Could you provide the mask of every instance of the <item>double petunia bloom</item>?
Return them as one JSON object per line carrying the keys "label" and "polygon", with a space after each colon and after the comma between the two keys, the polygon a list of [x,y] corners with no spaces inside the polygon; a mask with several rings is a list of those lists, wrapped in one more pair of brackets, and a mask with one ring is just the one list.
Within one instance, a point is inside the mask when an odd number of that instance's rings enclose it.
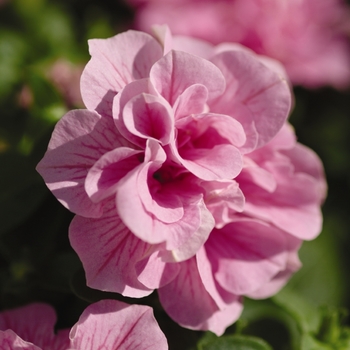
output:
{"label": "double petunia bloom", "polygon": [[320,231],[322,219],[320,209],[326,189],[321,162],[312,151],[297,143],[292,129],[286,122],[291,106],[291,93],[282,67],[276,62],[233,44],[213,45],[186,37],[172,37],[166,27],[157,27],[153,36],[138,31],[129,31],[108,39],[96,39],[89,42],[91,58],[82,75],[81,92],[87,109],[70,111],[57,124],[45,155],[37,168],[49,188],[62,204],[76,214],[69,229],[70,242],[82,261],[89,286],[100,290],[117,292],[130,297],[144,297],[157,289],[164,309],[178,324],[193,329],[211,330],[219,335],[238,318],[242,309],[242,295],[261,298],[274,294],[300,266],[297,253],[302,240],[314,238]]}

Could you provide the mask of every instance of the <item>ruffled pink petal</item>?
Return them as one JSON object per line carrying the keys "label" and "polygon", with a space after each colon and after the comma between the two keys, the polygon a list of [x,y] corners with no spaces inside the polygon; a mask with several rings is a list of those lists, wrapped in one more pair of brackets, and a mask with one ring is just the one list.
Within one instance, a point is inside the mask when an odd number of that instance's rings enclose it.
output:
{"label": "ruffled pink petal", "polygon": [[135,135],[143,139],[151,139],[158,140],[163,145],[167,145],[174,136],[174,116],[171,108],[163,98],[144,93],[134,97],[127,102],[123,110],[123,121],[125,126],[131,134]]}
{"label": "ruffled pink petal", "polygon": [[[272,223],[283,230],[301,239],[307,240],[315,238],[320,232],[322,225],[322,216],[320,208],[320,190],[319,183],[310,176],[304,173],[294,173],[291,167],[283,164],[277,166],[278,162],[275,166],[273,174],[277,182],[277,186],[275,191],[271,193],[266,191],[252,183],[247,183],[239,178],[237,179],[246,198],[245,213]],[[242,173],[248,171],[248,169],[244,169]]]}
{"label": "ruffled pink petal", "polygon": [[264,299],[270,297],[274,295],[287,283],[290,278],[296,271],[300,269],[302,265],[299,259],[298,255],[298,251],[301,245],[302,241],[290,235],[286,235],[288,250],[288,258],[286,268],[273,277],[273,279],[262,287],[255,291],[247,294],[248,297],[256,299]]}
{"label": "ruffled pink petal", "polygon": [[207,207],[213,216],[215,220],[215,227],[220,228],[230,222],[230,215],[238,212],[242,212],[244,209],[245,200],[243,192],[241,191],[237,182],[233,180],[222,180],[220,181],[203,181],[201,184],[205,191],[205,195],[204,200]]}
{"label": "ruffled pink petal", "polygon": [[245,52],[233,51],[230,52],[226,51],[217,55],[212,58],[212,62],[220,68],[226,79],[226,90],[224,94],[210,103],[210,109],[215,112],[230,115],[240,122],[246,131],[247,141],[243,149],[246,152],[262,146],[274,137],[281,128],[289,114],[291,103],[291,93],[286,81],[280,78],[278,74],[268,68],[252,55]]}
{"label": "ruffled pink petal", "polygon": [[58,122],[56,126],[44,157],[37,166],[37,170],[44,179],[46,184],[56,197],[63,205],[76,214],[88,217],[99,217],[102,213],[101,204],[96,204],[92,202],[85,191],[85,179],[89,170],[100,157],[111,150],[116,148],[130,145],[127,140],[121,137],[114,125],[113,120],[106,118],[101,118],[97,113],[86,110],[75,110],[69,112]]}
{"label": "ruffled pink petal", "polygon": [[195,115],[180,119],[176,124],[178,129],[177,144],[172,144],[172,151],[175,157],[182,165],[192,173],[201,179],[206,180],[231,179],[237,176],[242,168],[242,157],[241,152],[235,147],[242,145],[245,141],[245,135],[241,125],[233,119],[225,115],[209,114],[203,114],[199,115]]}
{"label": "ruffled pink petal", "polygon": [[[69,340],[67,332],[69,330],[60,330],[56,336],[54,333],[54,329],[56,321],[56,314],[53,308],[46,304],[38,303],[34,303],[11,310],[7,310],[0,313],[0,330],[5,330],[9,329],[17,335],[16,339],[13,335],[9,335],[9,339],[14,341],[13,345],[20,345],[22,338],[24,343],[29,342],[28,348],[23,346],[23,349],[39,349],[66,350],[69,344]],[[37,346],[30,345],[29,343],[35,344]],[[17,349],[15,346],[13,349]]]}
{"label": "ruffled pink petal", "polygon": [[[166,185],[161,183],[164,176],[160,170],[161,166],[158,161],[146,163],[143,167],[139,167],[139,171],[134,173],[136,177],[134,180],[131,176],[129,180],[130,184],[135,181],[135,189],[138,190],[140,201],[147,212],[149,216],[153,216],[155,220],[159,220],[168,224],[174,223],[182,219],[184,215],[184,207],[180,197],[173,191],[169,191]],[[159,175],[160,181],[156,180]],[[124,193],[125,191],[121,189]]]}
{"label": "ruffled pink petal", "polygon": [[162,48],[154,38],[145,33],[134,31],[128,31],[107,39],[95,39],[89,41],[89,47],[91,58],[82,75],[81,82],[81,91],[84,103],[88,109],[95,110],[103,115],[112,116],[112,102],[115,95],[125,86],[135,80],[148,77],[150,69],[155,62],[163,56]]}
{"label": "ruffled pink petal", "polygon": [[124,147],[120,147],[104,154],[92,167],[88,173],[85,182],[85,191],[93,202],[98,202],[110,196],[115,193],[119,181],[132,170],[140,164],[144,155],[142,151],[140,151]]}
{"label": "ruffled pink petal", "polygon": [[208,107],[206,104],[208,97],[208,92],[207,88],[203,85],[199,84],[195,84],[190,86],[179,96],[174,105],[175,119],[180,119],[188,116],[192,114],[197,114],[204,113]]}
{"label": "ruffled pink petal", "polygon": [[168,349],[167,341],[164,335],[160,329],[153,315],[152,309],[148,306],[134,305],[130,305],[114,300],[103,300],[88,306],[84,311],[77,322],[73,327],[70,334],[71,344],[71,348],[78,350],[127,350],[131,349],[140,350],[147,350],[149,349],[162,350]]}
{"label": "ruffled pink petal", "polygon": [[213,98],[219,95],[224,91],[225,85],[225,81],[219,69],[209,61],[196,56],[191,55],[187,53],[179,51],[171,51],[154,64],[150,72],[150,80],[152,84],[159,93],[173,106],[180,95],[190,86],[194,84],[203,84],[208,90],[209,98]]}
{"label": "ruffled pink petal", "polygon": [[294,148],[287,150],[282,150],[281,153],[286,155],[291,161],[294,167],[294,171],[297,173],[302,173],[310,175],[314,180],[315,184],[318,188],[319,197],[321,202],[325,199],[327,191],[327,184],[325,180],[325,176],[323,166],[321,161],[314,151],[303,145],[299,143],[297,143]]}
{"label": "ruffled pink petal", "polygon": [[208,257],[212,264],[213,273],[217,282],[226,290],[237,295],[242,295],[254,291],[268,282],[280,271],[285,269],[286,262],[287,258],[285,238],[283,232],[269,225],[253,221],[243,221],[226,225],[222,229],[213,231],[205,245],[206,250]]}
{"label": "ruffled pink petal", "polygon": [[194,257],[180,264],[181,269],[177,277],[171,282],[158,290],[159,297],[162,305],[165,310],[172,319],[184,327],[197,330],[209,330],[219,335],[223,333],[226,327],[238,318],[242,310],[241,304],[237,298],[229,305],[225,309],[220,310],[214,300],[205,289],[201,278],[198,272],[196,258]]}
{"label": "ruffled pink petal", "polygon": [[214,49],[215,55],[222,52],[229,51],[242,51],[254,56],[257,59],[266,66],[278,74],[279,76],[287,81],[289,81],[288,75],[282,63],[268,56],[258,55],[252,50],[247,47],[236,42],[226,42],[218,44]]}
{"label": "ruffled pink petal", "polygon": [[[0,346],[2,350],[44,350],[39,347],[29,342],[27,342],[22,339],[17,335],[10,329],[9,329],[5,331],[0,331]],[[62,350],[64,350],[63,347]]]}
{"label": "ruffled pink petal", "polygon": [[[153,244],[165,242],[167,252],[163,251],[162,258],[166,260],[177,261],[181,261],[193,256],[200,247],[206,240],[214,225],[214,221],[211,214],[205,206],[198,193],[192,198],[188,199],[186,194],[182,194],[181,183],[177,188],[180,193],[174,191],[176,184],[174,185],[172,190],[165,191],[162,202],[157,201],[157,195],[154,199],[152,207],[154,214],[146,211],[142,199],[146,197],[145,194],[139,194],[142,190],[147,192],[144,181],[139,181],[140,173],[135,171],[133,174],[127,176],[124,180],[120,182],[117,192],[116,200],[118,212],[126,226],[138,237],[146,242]],[[135,213],[137,213],[137,220],[135,220]],[[167,222],[161,221],[166,219]],[[167,192],[169,196],[165,196]]]}
{"label": "ruffled pink petal", "polygon": [[216,145],[224,143],[228,143],[238,147],[243,146],[246,140],[246,136],[243,128],[241,124],[227,115],[211,113],[205,113],[197,115],[192,115],[177,121],[175,126],[180,130],[184,130],[184,132],[188,134],[192,141],[197,147],[210,148]]}
{"label": "ruffled pink petal", "polygon": [[158,41],[162,46],[163,48],[163,55],[166,55],[170,50],[174,49],[173,46],[173,41],[172,34],[168,26],[166,25],[153,25],[152,28],[152,34]]}
{"label": "ruffled pink petal", "polygon": [[164,261],[158,251],[148,257],[137,263],[136,268],[138,279],[141,283],[151,289],[157,289],[167,284],[173,280],[179,272],[180,268],[178,264],[174,263],[169,263]]}
{"label": "ruffled pink petal", "polygon": [[227,144],[223,144],[214,147],[210,150],[203,148],[181,149],[180,159],[184,167],[199,178],[207,181],[223,179],[229,179],[234,178],[238,175],[242,168],[242,159],[241,154],[236,147]]}
{"label": "ruffled pink petal", "polygon": [[127,85],[114,97],[113,104],[113,117],[117,128],[121,135],[134,144],[142,148],[146,147],[145,146],[145,140],[131,133],[127,128],[124,121],[123,112],[125,106],[130,100],[139,95],[144,93],[148,94],[153,90],[151,86],[148,78],[145,78],[132,82]]}
{"label": "ruffled pink petal", "polygon": [[[197,268],[201,278],[204,286],[206,290],[213,299],[220,310],[224,310],[232,304],[236,302],[240,303],[240,297],[229,292],[223,289],[218,283],[215,279],[212,268],[213,268],[211,261],[208,257],[207,252],[204,245],[196,254]],[[234,321],[233,319],[231,323]]]}
{"label": "ruffled pink petal", "polygon": [[71,223],[69,230],[69,236],[72,247],[77,253],[83,264],[86,275],[87,283],[89,287],[105,291],[116,292],[131,297],[143,297],[151,293],[152,289],[146,287],[138,281],[135,266],[139,260],[140,261],[152,253],[152,249],[157,249],[140,240],[134,235],[129,230],[122,222],[116,213],[113,201],[110,201],[106,207],[104,215],[97,219],[93,219],[76,216]]}
{"label": "ruffled pink petal", "polygon": [[248,168],[248,171],[243,170],[239,175],[240,183],[242,179],[247,183],[252,183],[262,188],[268,192],[272,193],[276,190],[277,184],[276,180],[273,175],[267,170],[262,168],[258,165],[251,159],[245,156],[244,161],[244,168]]}
{"label": "ruffled pink petal", "polygon": [[[172,236],[167,243],[168,252],[162,252],[162,258],[171,262],[183,261],[193,256],[203,245],[208,238],[215,224],[214,218],[206,207],[203,200],[200,200],[196,206],[192,205],[185,209],[185,216],[181,221],[181,225],[171,227]],[[195,223],[199,215],[199,225],[196,230],[192,230],[193,220]],[[192,232],[189,235],[186,231]],[[191,231],[187,229],[191,227]]]}

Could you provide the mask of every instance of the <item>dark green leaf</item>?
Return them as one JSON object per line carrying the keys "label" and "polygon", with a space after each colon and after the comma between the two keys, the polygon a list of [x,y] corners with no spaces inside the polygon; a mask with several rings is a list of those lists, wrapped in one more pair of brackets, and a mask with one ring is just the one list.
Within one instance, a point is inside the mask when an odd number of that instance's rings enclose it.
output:
{"label": "dark green leaf", "polygon": [[271,346],[261,339],[255,337],[238,335],[232,335],[228,336],[216,337],[209,336],[202,338],[198,345],[198,350],[233,350],[231,349],[238,350],[272,350]]}

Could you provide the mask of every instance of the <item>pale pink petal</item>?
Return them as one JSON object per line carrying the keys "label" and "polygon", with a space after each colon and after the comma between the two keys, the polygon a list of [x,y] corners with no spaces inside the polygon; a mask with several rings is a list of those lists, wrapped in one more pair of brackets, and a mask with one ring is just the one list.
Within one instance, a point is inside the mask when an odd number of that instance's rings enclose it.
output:
{"label": "pale pink petal", "polygon": [[242,168],[242,157],[241,153],[235,146],[239,146],[243,144],[245,140],[244,132],[241,126],[238,122],[227,116],[214,114],[203,114],[199,115],[194,115],[178,120],[176,124],[178,129],[177,144],[172,144],[172,151],[176,159],[187,169],[199,178],[205,180],[231,179],[237,176]]}
{"label": "pale pink petal", "polygon": [[[274,168],[274,176],[277,181],[277,186],[275,191],[271,193],[266,191],[260,187],[245,181],[239,176],[237,179],[246,198],[245,213],[272,223],[278,227],[299,238],[308,240],[316,237],[320,232],[322,225],[322,216],[320,208],[320,190],[319,183],[310,176],[304,173],[294,173],[291,168],[285,165],[278,166],[277,163]],[[244,169],[242,174],[248,169]]]}
{"label": "pale pink petal", "polygon": [[235,42],[225,42],[218,45],[214,48],[215,55],[216,54],[227,51],[242,51],[255,56],[259,61],[272,70],[278,74],[279,76],[287,81],[289,81],[288,75],[282,63],[270,57],[261,55],[257,55],[254,51],[245,46]]}
{"label": "pale pink petal", "polygon": [[[56,320],[56,314],[53,308],[47,304],[37,303],[28,305],[11,310],[7,310],[0,313],[0,330],[11,329],[19,337],[26,341],[34,344],[43,349],[50,348],[60,350],[65,350],[64,346],[68,346],[68,337],[64,339],[55,336],[54,331]],[[58,342],[60,346],[55,346],[56,339]]]}
{"label": "pale pink petal", "polygon": [[242,306],[237,297],[233,297],[231,304],[224,310],[220,310],[213,299],[206,290],[198,272],[196,258],[194,257],[180,264],[181,268],[179,275],[173,281],[158,290],[159,297],[162,305],[165,310],[174,321],[187,328],[198,330],[210,330],[218,335],[222,334],[227,326],[233,323],[239,316],[242,310]]}
{"label": "pale pink petal", "polygon": [[91,58],[82,75],[81,82],[81,89],[83,100],[87,108],[91,110],[95,110],[101,114],[111,116],[112,114],[112,102],[115,95],[125,86],[135,80],[148,77],[150,69],[155,62],[162,57],[162,49],[158,42],[152,37],[145,33],[133,31],[128,31],[107,39],[95,39],[89,41],[89,47]]}
{"label": "pale pink petal", "polygon": [[204,245],[196,254],[197,268],[201,278],[204,286],[206,290],[213,299],[220,310],[224,310],[232,304],[236,302],[240,303],[240,297],[229,292],[223,289],[217,282],[214,277],[212,268],[212,264],[208,256]]}
{"label": "pale pink petal", "polygon": [[149,216],[154,216],[155,220],[159,219],[164,223],[170,224],[181,220],[184,214],[183,204],[180,197],[173,191],[167,191],[167,186],[163,182],[168,174],[165,169],[161,169],[161,165],[157,161],[146,163],[143,167],[139,167],[139,171],[135,174],[135,178],[130,177],[127,181],[131,184],[135,181],[135,187],[142,203]]}
{"label": "pale pink petal", "polygon": [[177,121],[175,126],[180,130],[184,130],[185,133],[189,134],[193,143],[198,147],[202,146],[202,148],[210,148],[216,145],[224,143],[228,143],[238,147],[244,145],[246,138],[244,130],[241,124],[227,115],[212,113],[202,113],[204,114],[192,115]]}
{"label": "pale pink petal", "polygon": [[[162,252],[162,258],[170,262],[183,261],[193,256],[203,245],[214,227],[215,223],[213,216],[206,207],[203,200],[200,200],[197,205],[197,209],[194,205],[185,209],[185,215],[180,224],[171,228],[172,235],[167,244],[168,249],[171,250],[170,254],[166,254],[166,252]],[[197,211],[199,208],[199,218],[200,222],[198,228],[195,230],[192,229],[193,221],[197,219]],[[185,229],[191,228],[190,234],[187,234]]]}
{"label": "pale pink petal", "polygon": [[116,214],[113,201],[111,201],[102,217],[97,219],[93,219],[76,216],[71,223],[69,230],[70,243],[79,256],[83,264],[86,274],[87,283],[89,287],[105,291],[116,292],[131,297],[143,297],[150,294],[153,290],[144,286],[138,281],[135,266],[139,260],[140,261],[152,253],[152,249],[156,249],[133,235]]}
{"label": "pale pink petal", "polygon": [[228,179],[235,178],[239,173],[242,167],[242,160],[241,155],[238,150],[234,146],[226,144],[227,145],[220,145],[216,146],[209,151],[206,149],[182,149],[181,156],[182,164],[192,173],[201,179],[211,181],[211,180]]}
{"label": "pale pink petal", "polygon": [[245,200],[243,192],[241,191],[237,182],[233,180],[222,180],[220,181],[203,181],[201,184],[205,191],[205,195],[204,199],[207,207],[213,216],[215,220],[215,227],[220,228],[230,222],[230,214],[240,212],[242,212],[244,209]]}
{"label": "pale pink petal", "polygon": [[301,245],[302,241],[290,235],[286,235],[287,243],[289,252],[288,257],[286,268],[273,277],[273,279],[262,287],[255,291],[247,294],[248,297],[256,299],[264,299],[270,297],[274,295],[287,283],[290,278],[296,271],[300,269],[302,265],[299,259],[298,255],[298,251]]}
{"label": "pale pink petal", "polygon": [[166,25],[153,25],[152,28],[152,34],[158,41],[162,46],[163,48],[163,54],[166,55],[170,50],[174,49],[173,44],[173,40],[171,32],[168,26]]}
{"label": "pale pink petal", "polygon": [[239,174],[240,184],[242,180],[248,183],[250,182],[257,185],[267,191],[272,193],[276,190],[277,184],[276,180],[273,175],[267,170],[261,167],[255,163],[251,158],[245,157],[244,160],[244,170]]}
{"label": "pale pink petal", "polygon": [[[0,331],[0,346],[1,350],[43,350],[43,349],[29,342],[27,342],[23,340],[11,330],[9,329],[5,331]],[[62,348],[62,350],[66,350],[64,349]]]}
{"label": "pale pink petal", "polygon": [[204,113],[208,107],[206,104],[208,97],[208,92],[207,88],[203,85],[199,84],[194,84],[190,86],[179,96],[174,105],[175,119],[180,119],[188,116],[192,114],[197,114]]}
{"label": "pale pink petal", "polygon": [[199,57],[191,55],[187,53],[178,51],[170,51],[170,52],[154,64],[150,72],[150,80],[157,91],[173,106],[180,95],[190,86],[194,84],[202,84],[208,89],[209,99],[213,98],[219,95],[224,91],[225,85],[224,79],[219,69],[212,63]]}
{"label": "pale pink petal", "polygon": [[233,294],[242,295],[254,291],[268,282],[280,271],[285,269],[287,255],[285,238],[283,232],[269,225],[252,221],[230,223],[219,230],[214,230],[206,243],[206,249],[209,260],[212,262],[213,273],[215,278],[222,287]]}
{"label": "pale pink petal", "polygon": [[114,98],[113,103],[113,107],[112,111],[116,126],[121,135],[134,144],[142,148],[146,147],[145,146],[145,140],[131,133],[130,132],[125,125],[123,114],[124,107],[130,100],[139,95],[143,93],[149,93],[153,90],[151,86],[148,78],[144,78],[130,83],[123,88]]}
{"label": "pale pink petal", "polygon": [[178,273],[180,269],[179,265],[175,263],[164,262],[158,251],[148,257],[137,263],[136,268],[138,279],[141,283],[151,289],[159,288],[167,284],[175,278]]}
{"label": "pale pink petal", "polygon": [[[140,193],[141,190],[148,191],[144,186],[144,181],[138,182],[139,173],[135,172],[122,180],[117,192],[116,200],[118,212],[126,226],[139,238],[151,244],[155,244],[165,242],[167,251],[164,251],[162,257],[167,260],[180,261],[187,259],[194,255],[207,238],[214,225],[214,220],[202,201],[199,193],[193,195],[191,188],[180,183],[176,184],[172,187],[177,188],[178,192],[170,189],[164,193],[163,197],[166,201],[157,202],[157,196],[154,197],[152,209],[159,216],[165,220],[174,222],[165,222],[156,218],[155,214],[146,211],[142,199],[145,195]],[[183,216],[178,216],[180,208]],[[165,193],[169,193],[169,197],[165,197]],[[137,213],[137,220],[135,220],[135,213]]]}
{"label": "pale pink petal", "polygon": [[327,184],[325,180],[325,176],[323,166],[321,161],[314,151],[303,145],[298,142],[293,149],[286,150],[282,150],[281,153],[287,155],[293,164],[295,173],[302,173],[310,175],[313,179],[318,189],[319,196],[321,202],[325,199],[327,192]]}
{"label": "pale pink petal", "polygon": [[114,125],[113,120],[106,118],[101,118],[97,113],[86,110],[74,110],[69,112],[58,122],[56,126],[44,157],[37,166],[37,170],[44,179],[46,184],[60,202],[71,211],[77,214],[88,217],[99,217],[102,213],[101,204],[96,204],[92,202],[86,193],[84,186],[86,177],[89,170],[100,157],[107,152],[115,148],[129,145],[128,141],[121,137]]}
{"label": "pale pink petal", "polygon": [[87,307],[82,314],[77,322],[73,327],[70,334],[71,344],[71,348],[78,350],[146,350],[164,350],[168,349],[167,341],[164,335],[160,329],[153,315],[152,309],[148,306],[134,305],[130,305],[114,300],[102,300]]}
{"label": "pale pink petal", "polygon": [[104,154],[92,167],[88,172],[85,182],[85,191],[93,202],[98,202],[110,196],[115,193],[119,181],[132,170],[138,166],[139,166],[144,156],[142,151],[140,151],[124,147],[120,147]]}
{"label": "pale pink petal", "polygon": [[173,111],[166,101],[160,97],[142,93],[142,94],[138,95],[128,101],[124,107],[122,114],[123,114],[123,123],[130,133],[144,139],[151,139],[158,140],[163,145],[167,145],[174,136],[174,120]]}
{"label": "pale pink petal", "polygon": [[221,70],[226,79],[226,89],[225,93],[210,103],[211,110],[220,113],[230,115],[240,122],[243,126],[246,132],[248,138],[245,147],[242,148],[247,152],[262,146],[272,139],[282,127],[285,122],[290,110],[291,102],[291,93],[287,83],[253,56],[245,52],[234,51],[230,52],[223,52],[213,57],[212,62],[216,64]]}

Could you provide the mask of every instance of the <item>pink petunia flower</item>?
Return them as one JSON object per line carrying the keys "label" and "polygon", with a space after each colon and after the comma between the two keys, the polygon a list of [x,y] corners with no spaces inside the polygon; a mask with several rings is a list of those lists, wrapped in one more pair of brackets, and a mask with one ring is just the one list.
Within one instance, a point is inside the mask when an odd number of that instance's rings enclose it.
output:
{"label": "pink petunia flower", "polygon": [[[154,37],[141,32],[129,31],[106,40],[93,40],[89,42],[92,57],[83,72],[81,86],[83,99],[88,109],[71,111],[58,122],[46,153],[37,168],[48,186],[60,202],[76,214],[69,229],[70,242],[83,262],[89,287],[141,298],[158,289],[162,304],[171,317],[183,326],[194,329],[209,329],[219,334],[238,317],[242,309],[242,295],[264,297],[277,291],[300,265],[296,254],[302,240],[314,238],[320,231],[321,220],[320,205],[324,197],[325,187],[322,165],[313,153],[295,142],[294,133],[286,124],[291,102],[291,95],[282,66],[273,60],[259,56],[235,43],[215,46],[192,38],[172,36],[166,28],[158,27]],[[300,198],[296,195],[304,185],[308,185]],[[288,218],[293,227],[285,228]]]}
{"label": "pink petunia flower", "polygon": [[167,24],[175,34],[192,36],[206,40],[216,44],[224,42],[238,42],[250,48],[259,54],[265,55],[278,60],[283,63],[293,84],[311,87],[318,87],[324,85],[331,85],[341,89],[350,85],[350,50],[349,39],[350,29],[349,25],[350,11],[344,0],[202,0],[129,0],[136,8],[135,25],[137,29],[150,31],[153,24]]}
{"label": "pink petunia flower", "polygon": [[152,309],[146,306],[130,305],[114,300],[103,300],[87,307],[71,330],[61,330],[55,335],[53,330],[56,320],[55,312],[52,307],[46,304],[36,303],[0,313],[0,348],[8,350],[39,350],[43,349],[58,350],[97,350],[102,349],[106,350],[141,349],[168,349],[167,342],[153,315]]}

